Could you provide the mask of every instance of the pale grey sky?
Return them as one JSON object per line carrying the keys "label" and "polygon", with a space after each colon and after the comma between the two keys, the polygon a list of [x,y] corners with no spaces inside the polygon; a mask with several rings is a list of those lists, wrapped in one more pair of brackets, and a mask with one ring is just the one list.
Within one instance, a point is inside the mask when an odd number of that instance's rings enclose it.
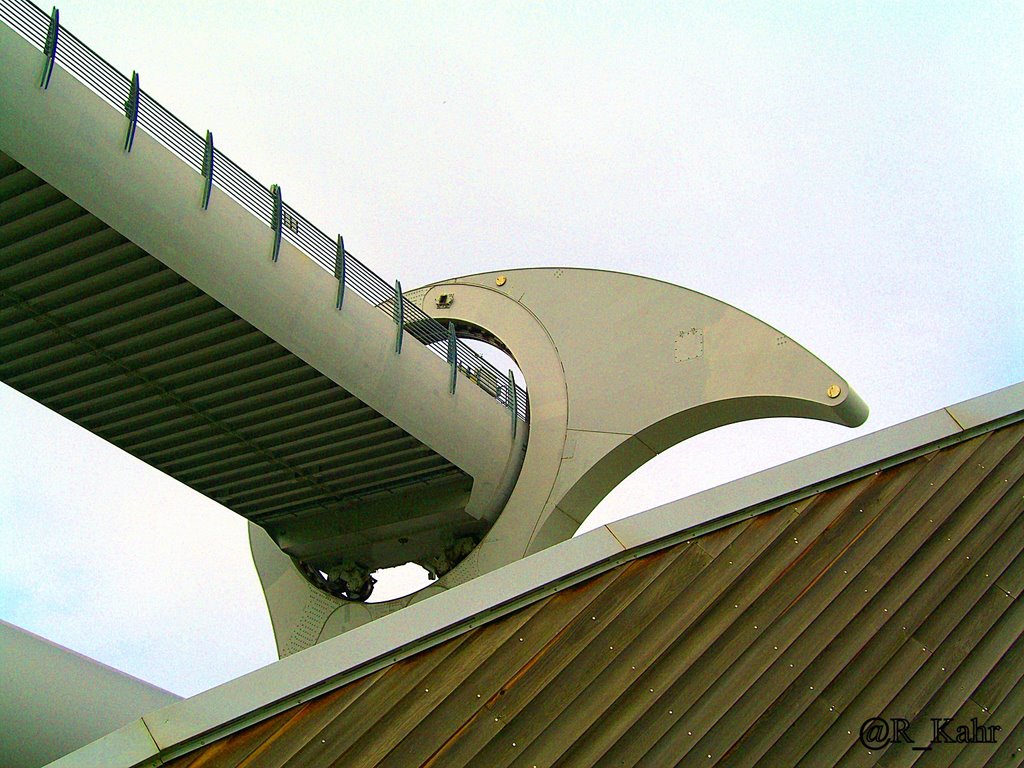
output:
{"label": "pale grey sky", "polygon": [[[1024,7],[1018,3],[667,3],[599,4],[138,2],[67,0],[60,5],[62,23],[124,73],[139,69],[142,87],[197,131],[214,130],[218,147],[262,182],[281,184],[286,201],[327,232],[343,232],[348,248],[388,280],[398,277],[407,288],[450,275],[547,264],[633,271],[702,291],[760,317],[822,357],[854,386],[873,410],[866,426],[856,431],[814,422],[780,420],[730,427],[684,443],[637,472],[594,513],[595,522],[629,514],[1024,378]],[[239,518],[2,386],[0,400],[0,617],[187,696],[275,659],[269,624]]]}

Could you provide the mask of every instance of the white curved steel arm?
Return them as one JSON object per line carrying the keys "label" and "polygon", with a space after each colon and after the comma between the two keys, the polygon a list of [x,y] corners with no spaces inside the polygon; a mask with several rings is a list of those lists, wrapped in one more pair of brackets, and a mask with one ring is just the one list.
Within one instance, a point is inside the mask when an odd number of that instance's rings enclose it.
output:
{"label": "white curved steel arm", "polygon": [[[775,416],[807,417],[856,427],[867,419],[867,406],[839,375],[792,339],[750,315],[704,294],[657,280],[621,273],[573,268],[540,268],[476,274],[435,284],[412,294],[427,312],[446,322],[482,329],[505,345],[522,369],[531,399],[531,432],[525,463],[513,494],[477,556],[490,560],[491,540],[501,540],[501,562],[523,556],[568,538],[602,498],[631,472],[658,453],[692,436],[729,423]],[[443,292],[451,298],[441,309],[434,299]]]}
{"label": "white curved steel arm", "polygon": [[405,294],[441,322],[452,322],[463,334],[496,340],[515,358],[526,379],[530,401],[530,428],[523,465],[507,503],[482,542],[455,568],[430,587],[408,597],[383,603],[329,608],[311,586],[286,568],[271,566],[264,546],[256,560],[267,591],[272,614],[289,612],[290,621],[274,621],[281,646],[289,628],[322,622],[321,640],[569,538],[611,488],[644,463],[676,443],[716,427],[745,420],[778,416],[805,417],[856,427],[867,418],[867,406],[838,374],[797,343],[759,320],[711,297],[660,281],[620,273],[568,268],[544,268],[485,273],[450,279]]}

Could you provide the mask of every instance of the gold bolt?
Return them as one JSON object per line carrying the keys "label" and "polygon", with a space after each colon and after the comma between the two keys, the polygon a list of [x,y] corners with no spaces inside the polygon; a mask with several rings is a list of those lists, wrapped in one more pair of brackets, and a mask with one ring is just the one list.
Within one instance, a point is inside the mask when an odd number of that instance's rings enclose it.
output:
{"label": "gold bolt", "polygon": [[841,392],[840,386],[836,384],[833,384],[828,388],[827,393],[828,397],[833,399],[838,397]]}
{"label": "gold bolt", "polygon": [[502,286],[506,284],[507,280],[506,275],[499,275],[495,281],[497,286]]}

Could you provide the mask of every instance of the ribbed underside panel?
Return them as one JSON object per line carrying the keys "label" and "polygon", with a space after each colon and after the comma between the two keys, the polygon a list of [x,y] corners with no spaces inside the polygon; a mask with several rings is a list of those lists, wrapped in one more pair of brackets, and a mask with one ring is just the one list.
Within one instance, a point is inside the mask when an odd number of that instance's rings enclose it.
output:
{"label": "ribbed underside panel", "polygon": [[[1024,426],[1020,422],[631,562],[264,721],[170,763],[175,766],[347,766],[523,767],[538,766],[830,766],[835,765],[1002,766],[1024,761]],[[907,719],[906,741],[873,747],[858,741],[862,723],[875,717]],[[951,718],[943,733],[995,734],[986,743],[935,743],[933,718]]]}
{"label": "ribbed underside panel", "polygon": [[334,512],[357,500],[412,484],[448,481],[466,476],[452,464],[168,268],[6,155],[0,154],[0,380],[252,521],[268,524],[296,514]]}

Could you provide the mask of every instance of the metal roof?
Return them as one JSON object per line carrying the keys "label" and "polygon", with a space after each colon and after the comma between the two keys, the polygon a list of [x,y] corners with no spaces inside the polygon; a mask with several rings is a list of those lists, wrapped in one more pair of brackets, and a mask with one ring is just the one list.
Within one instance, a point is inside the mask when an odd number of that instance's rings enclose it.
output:
{"label": "metal roof", "polygon": [[[132,765],[159,760],[175,765],[674,765],[802,765],[885,764],[1019,764],[1024,757],[1024,611],[1019,600],[1024,579],[1024,385],[1018,385],[593,531],[193,698],[164,708],[58,762],[62,765]],[[907,742],[873,750],[859,741],[861,725],[872,717],[907,719]],[[999,726],[991,743],[931,744],[935,718],[954,718],[942,733],[956,733],[956,725]]]}

